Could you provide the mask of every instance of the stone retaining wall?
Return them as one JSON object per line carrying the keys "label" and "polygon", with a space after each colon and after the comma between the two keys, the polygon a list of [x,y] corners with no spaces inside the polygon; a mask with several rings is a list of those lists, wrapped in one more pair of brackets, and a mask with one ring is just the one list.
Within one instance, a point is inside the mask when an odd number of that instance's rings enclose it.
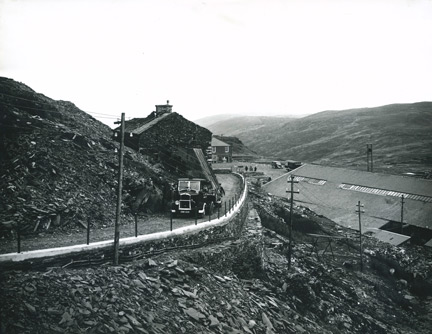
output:
{"label": "stone retaining wall", "polygon": [[[240,198],[234,209],[225,216],[211,221],[181,228],[171,231],[156,233],[134,237],[124,238],[120,240],[119,262],[127,261],[179,248],[190,248],[231,239],[239,238],[247,220],[248,211],[247,186],[243,177],[239,174],[235,174],[242,180],[243,190]],[[105,241],[82,245],[51,249],[0,255],[0,269],[45,268],[49,266],[73,266],[97,264],[111,262],[113,258],[113,241]]]}

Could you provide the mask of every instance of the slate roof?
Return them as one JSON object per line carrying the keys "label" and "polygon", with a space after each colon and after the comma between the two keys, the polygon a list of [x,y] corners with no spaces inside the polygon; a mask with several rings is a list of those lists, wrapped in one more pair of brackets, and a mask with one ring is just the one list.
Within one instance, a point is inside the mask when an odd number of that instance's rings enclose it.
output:
{"label": "slate roof", "polygon": [[212,137],[211,144],[212,147],[219,147],[223,146],[221,147],[231,146],[231,145],[220,140],[214,137]]}
{"label": "slate roof", "polygon": [[134,118],[125,122],[125,132],[127,133],[131,133],[139,135],[159,122],[167,117],[171,115],[173,115],[173,113],[165,113],[155,118],[151,116],[149,116],[145,118]]}
{"label": "slate roof", "polygon": [[[401,220],[401,198],[396,196],[390,196],[385,192],[369,193],[344,189],[340,187],[343,183],[363,186],[432,197],[432,180],[427,180],[401,176],[391,175],[316,165],[306,164],[262,186],[266,191],[276,196],[289,197],[287,190],[291,185],[286,181],[291,174],[301,181],[293,185],[295,189],[301,192],[293,196],[297,205],[308,207],[315,212],[324,216],[343,226],[358,229],[358,215],[355,211],[359,200],[364,206],[365,213],[361,217],[364,232],[377,230],[391,220],[397,222]],[[404,204],[404,223],[427,228],[432,228],[432,202],[407,197]]]}

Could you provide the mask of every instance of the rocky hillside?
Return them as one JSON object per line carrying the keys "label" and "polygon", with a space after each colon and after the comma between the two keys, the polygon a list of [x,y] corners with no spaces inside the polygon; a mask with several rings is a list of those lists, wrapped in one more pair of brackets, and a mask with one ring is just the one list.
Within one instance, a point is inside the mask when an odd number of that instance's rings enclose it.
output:
{"label": "rocky hillside", "polygon": [[[98,121],[69,102],[63,101],[55,101],[34,91],[25,85],[6,78],[0,78],[0,236],[8,236],[18,225],[23,233],[31,233],[51,229],[68,229],[86,226],[89,219],[92,227],[101,224],[113,224],[115,218],[118,162],[117,145],[111,138],[112,132],[110,128]],[[155,167],[146,162],[145,158],[128,149],[125,155],[124,188],[125,214],[134,210],[143,210],[156,211],[161,209],[165,190],[172,178],[161,166]],[[143,192],[150,192],[153,196],[137,196]],[[137,198],[147,198],[147,203],[137,202]]]}
{"label": "rocky hillside", "polygon": [[[431,304],[432,286],[430,282],[432,255],[424,249],[391,247],[369,239],[364,240],[364,269],[360,270],[355,232],[338,227],[306,211],[295,213],[292,267],[288,268],[288,240],[285,236],[287,206],[281,202],[269,201],[267,196],[252,193],[254,205],[260,214],[262,225],[268,227],[262,229],[257,216],[252,216],[244,233],[239,239],[196,249],[176,249],[161,255],[149,254],[146,258],[116,266],[107,265],[77,268],[68,267],[26,272],[2,271],[0,277],[2,284],[0,291],[2,320],[0,329],[2,333],[249,333],[255,334],[292,333],[429,333],[431,326]],[[315,253],[306,231],[353,238],[333,245],[334,260],[329,252],[322,254],[325,245],[318,245],[322,255]]]}
{"label": "rocky hillside", "polygon": [[229,119],[230,124],[220,128],[221,121],[208,126],[214,133],[216,129],[227,136],[235,135],[258,154],[283,160],[290,159],[336,166],[351,167],[366,170],[366,144],[373,144],[374,169],[378,171],[395,173],[416,172],[425,175],[432,169],[432,102],[422,102],[410,104],[396,104],[373,108],[367,108],[322,112],[298,119],[259,126],[244,128],[241,120]]}

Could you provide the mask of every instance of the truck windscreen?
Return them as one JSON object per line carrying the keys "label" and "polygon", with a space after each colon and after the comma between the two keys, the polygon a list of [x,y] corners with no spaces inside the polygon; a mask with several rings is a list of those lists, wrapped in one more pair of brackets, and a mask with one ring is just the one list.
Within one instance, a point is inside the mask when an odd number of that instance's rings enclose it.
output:
{"label": "truck windscreen", "polygon": [[179,181],[179,188],[178,186],[179,191],[188,191],[192,190],[196,192],[199,192],[200,188],[200,181]]}

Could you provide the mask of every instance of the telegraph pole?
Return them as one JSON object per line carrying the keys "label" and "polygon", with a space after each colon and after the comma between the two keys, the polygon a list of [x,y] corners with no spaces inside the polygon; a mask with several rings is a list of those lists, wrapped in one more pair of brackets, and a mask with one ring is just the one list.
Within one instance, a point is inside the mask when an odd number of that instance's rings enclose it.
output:
{"label": "telegraph pole", "polygon": [[373,172],[373,155],[372,144],[367,144],[367,171]]}
{"label": "telegraph pole", "polygon": [[363,271],[363,260],[362,243],[362,232],[361,217],[361,213],[364,213],[365,211],[361,209],[365,206],[363,205],[362,205],[360,201],[358,201],[356,213],[358,213],[359,223],[359,229],[360,237],[359,235],[360,245],[360,259],[361,271]]}
{"label": "telegraph pole", "polygon": [[119,244],[120,234],[119,229],[121,209],[122,199],[122,190],[123,168],[123,162],[124,140],[125,117],[125,113],[121,113],[121,122],[116,122],[113,124],[121,124],[120,131],[120,141],[119,160],[118,183],[117,199],[116,214],[115,226],[114,245],[114,265],[118,265],[119,255]]}
{"label": "telegraph pole", "polygon": [[401,234],[403,234],[403,222],[404,216],[403,218],[404,212],[404,195],[402,195],[401,200]]}
{"label": "telegraph pole", "polygon": [[289,180],[287,181],[292,184],[291,185],[290,192],[290,205],[289,224],[289,242],[288,261],[288,268],[289,270],[291,266],[292,250],[293,236],[292,229],[292,221],[293,205],[293,201],[294,193],[299,193],[299,191],[294,191],[294,183],[298,183],[298,181],[294,181],[294,177],[295,176],[291,175]]}

